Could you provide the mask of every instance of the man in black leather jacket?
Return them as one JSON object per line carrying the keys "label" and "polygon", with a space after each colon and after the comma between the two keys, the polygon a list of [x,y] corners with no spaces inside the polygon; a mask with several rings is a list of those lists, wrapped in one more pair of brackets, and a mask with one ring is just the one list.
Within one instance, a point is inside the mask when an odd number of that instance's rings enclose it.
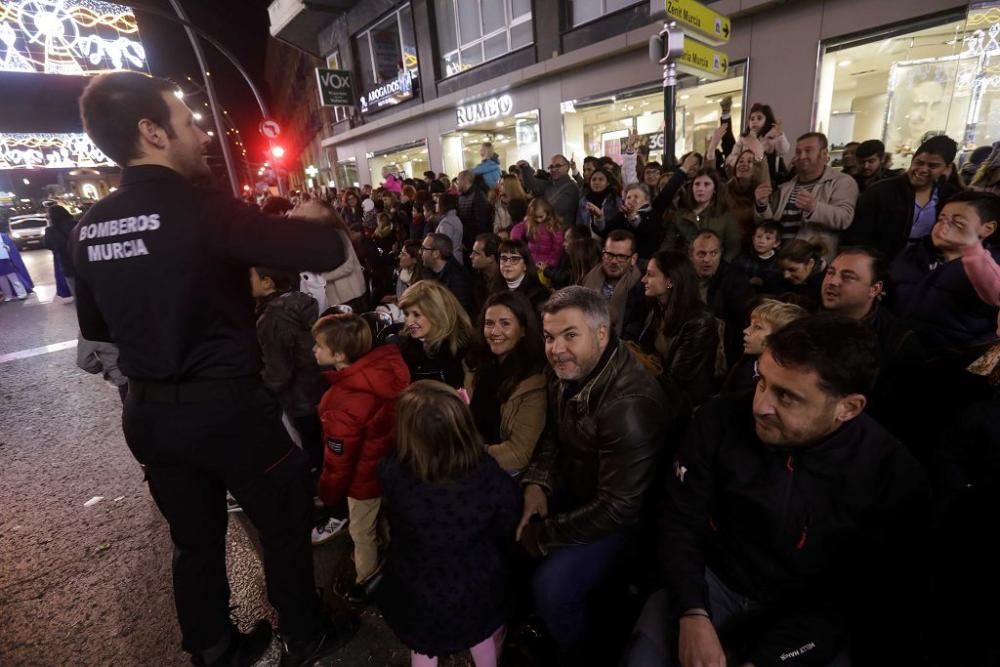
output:
{"label": "man in black leather jacket", "polygon": [[755,394],[713,399],[699,410],[681,447],[667,482],[668,500],[661,531],[665,588],[648,600],[627,663],[631,667],[702,664],[829,665],[851,647],[855,664],[915,664],[903,656],[917,644],[901,634],[919,632],[914,612],[919,600],[917,535],[926,530],[927,482],[918,463],[897,440],[863,412],[878,369],[874,337],[863,325],[844,316],[826,313],[799,319],[769,337],[759,363]]}
{"label": "man in black leather jacket", "polygon": [[522,481],[525,491],[524,514],[517,533],[521,545],[535,558],[544,558],[534,577],[535,598],[544,621],[568,664],[588,664],[583,656],[591,617],[586,598],[606,578],[640,518],[644,498],[651,483],[669,411],[666,397],[656,381],[611,331],[607,303],[599,292],[575,285],[556,292],[542,308],[547,357],[551,365],[547,426]]}

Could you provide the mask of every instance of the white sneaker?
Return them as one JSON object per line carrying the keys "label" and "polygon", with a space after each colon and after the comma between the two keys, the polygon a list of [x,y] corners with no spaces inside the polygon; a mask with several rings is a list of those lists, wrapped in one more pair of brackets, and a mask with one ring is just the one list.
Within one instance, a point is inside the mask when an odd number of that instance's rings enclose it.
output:
{"label": "white sneaker", "polygon": [[331,518],[314,527],[311,534],[312,545],[315,546],[323,544],[330,540],[334,537],[346,527],[349,521],[348,519]]}
{"label": "white sneaker", "polygon": [[226,502],[227,500],[227,511],[230,513],[235,513],[243,511],[241,507],[234,497],[227,491]]}

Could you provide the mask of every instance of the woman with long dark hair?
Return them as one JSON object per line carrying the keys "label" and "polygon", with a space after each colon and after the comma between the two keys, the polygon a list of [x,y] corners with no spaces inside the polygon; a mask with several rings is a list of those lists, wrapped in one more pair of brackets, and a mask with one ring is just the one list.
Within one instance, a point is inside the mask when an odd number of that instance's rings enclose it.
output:
{"label": "woman with long dark hair", "polygon": [[730,212],[728,193],[714,168],[703,167],[697,171],[692,179],[682,187],[676,209],[668,210],[665,216],[663,250],[674,250],[686,253],[695,236],[705,228],[716,232],[722,241],[723,258],[730,261],[741,253],[743,238],[741,228]]}
{"label": "woman with long dark hair", "polygon": [[595,169],[591,174],[579,204],[579,208],[576,223],[589,228],[595,218],[601,221],[598,227],[603,227],[603,221],[609,220],[617,216],[622,203],[619,186],[617,182],[609,172],[603,169]]}
{"label": "woman with long dark hair", "polygon": [[557,267],[545,267],[543,272],[549,286],[553,289],[560,289],[567,286],[581,284],[584,278],[601,260],[601,245],[592,233],[589,227],[580,225],[572,225],[566,231],[564,237],[564,252]]}
{"label": "woman with long dark hair", "polygon": [[503,469],[516,475],[527,466],[544,427],[546,408],[545,356],[538,315],[534,307],[522,294],[507,291],[496,293],[487,299],[480,317],[474,352],[466,358],[471,370],[466,374],[465,387],[471,398],[470,407],[478,429],[485,442],[487,451]]}
{"label": "woman with long dark hair", "polygon": [[777,254],[777,263],[782,272],[781,293],[796,295],[795,303],[815,313],[822,301],[821,292],[826,266],[824,258],[825,249],[822,244],[814,243],[801,239],[794,239],[783,243]]}
{"label": "woman with long dark hair", "polygon": [[687,255],[673,251],[660,251],[648,262],[647,271],[642,280],[647,298],[652,302],[650,312],[638,341],[643,351],[657,357],[661,363],[663,379],[671,384],[687,398],[692,408],[699,405],[712,395],[725,369],[724,354],[721,347],[720,324],[700,298],[697,275]]}

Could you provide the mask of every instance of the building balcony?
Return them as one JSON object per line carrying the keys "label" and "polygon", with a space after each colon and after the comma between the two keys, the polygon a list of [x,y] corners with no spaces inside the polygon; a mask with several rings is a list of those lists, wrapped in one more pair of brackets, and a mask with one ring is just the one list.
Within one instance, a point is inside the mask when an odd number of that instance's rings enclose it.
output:
{"label": "building balcony", "polygon": [[317,36],[319,32],[337,18],[356,4],[358,0],[274,0],[268,7],[270,34],[274,37],[315,56],[320,57]]}

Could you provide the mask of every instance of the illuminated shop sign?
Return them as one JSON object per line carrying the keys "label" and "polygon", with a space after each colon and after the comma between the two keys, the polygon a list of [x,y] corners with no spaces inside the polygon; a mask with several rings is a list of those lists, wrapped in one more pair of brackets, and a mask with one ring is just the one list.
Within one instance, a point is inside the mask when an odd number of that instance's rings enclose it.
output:
{"label": "illuminated shop sign", "polygon": [[360,107],[362,114],[380,110],[388,106],[396,105],[414,96],[414,80],[417,74],[416,70],[412,70],[412,76],[410,70],[402,69],[395,79],[382,83],[375,88],[368,91],[360,97]]}
{"label": "illuminated shop sign", "polygon": [[513,111],[513,101],[510,95],[505,94],[462,106],[457,107],[457,126],[462,127],[496,119],[510,115]]}
{"label": "illuminated shop sign", "polygon": [[73,75],[88,75],[121,70],[148,72],[145,51],[140,41],[137,23],[132,9],[121,5],[93,0],[0,0],[0,71],[28,72]]}
{"label": "illuminated shop sign", "polygon": [[97,148],[85,133],[34,133],[30,134],[0,133],[0,170],[35,168],[69,168],[114,166],[113,162],[101,151]]}

